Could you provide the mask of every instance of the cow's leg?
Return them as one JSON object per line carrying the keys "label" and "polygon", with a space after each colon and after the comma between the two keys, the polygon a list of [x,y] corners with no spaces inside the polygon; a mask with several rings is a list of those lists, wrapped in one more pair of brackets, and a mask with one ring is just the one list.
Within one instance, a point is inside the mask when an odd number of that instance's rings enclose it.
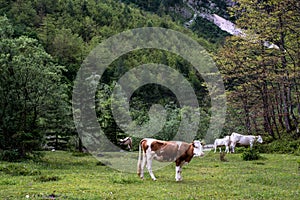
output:
{"label": "cow's leg", "polygon": [[146,164],[147,158],[146,154],[145,153],[144,151],[143,154],[141,166],[140,178],[143,179],[144,179],[144,169]]}
{"label": "cow's leg", "polygon": [[182,177],[181,179],[181,170],[182,172],[181,166],[176,166],[175,169],[175,177],[176,181],[181,181]]}
{"label": "cow's leg", "polygon": [[176,181],[182,181],[182,175],[181,177],[182,168],[183,164],[184,166],[184,162],[180,163],[178,166],[176,163],[175,172],[175,177]]}
{"label": "cow's leg", "polygon": [[231,145],[231,152],[234,153],[234,149],[235,145],[233,145],[235,144]]}
{"label": "cow's leg", "polygon": [[250,150],[252,150],[253,145],[253,141],[250,141]]}
{"label": "cow's leg", "polygon": [[132,143],[130,143],[129,146],[129,150],[132,151]]}
{"label": "cow's leg", "polygon": [[222,151],[222,147],[220,145],[219,150],[221,154]]}
{"label": "cow's leg", "polygon": [[151,156],[150,155],[147,159],[147,168],[149,173],[151,177],[155,182],[156,178],[153,173],[152,170],[152,161],[153,157]]}
{"label": "cow's leg", "polygon": [[228,153],[229,153],[229,146],[226,145],[225,148],[225,152]]}

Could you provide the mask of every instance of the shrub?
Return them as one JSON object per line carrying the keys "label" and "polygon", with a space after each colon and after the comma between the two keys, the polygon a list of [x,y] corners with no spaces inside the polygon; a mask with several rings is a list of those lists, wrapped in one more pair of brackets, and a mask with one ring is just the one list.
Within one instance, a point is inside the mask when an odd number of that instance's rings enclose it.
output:
{"label": "shrub", "polygon": [[77,157],[81,157],[90,156],[90,154],[89,153],[79,152],[75,151],[77,152],[73,152],[72,155],[72,156]]}
{"label": "shrub", "polygon": [[0,152],[0,160],[4,161],[13,162],[20,161],[21,159],[21,157],[17,150],[2,150],[4,151]]}
{"label": "shrub", "polygon": [[262,153],[276,153],[289,154],[293,154],[293,153],[297,155],[300,147],[300,140],[282,139],[278,140],[276,140],[272,142],[265,144],[260,144],[255,146],[255,149],[257,149]]}
{"label": "shrub", "polygon": [[140,179],[139,179],[135,177],[125,175],[117,174],[112,174],[109,178],[110,182],[114,183],[115,184],[127,184],[140,183]]}
{"label": "shrub", "polygon": [[261,155],[260,157],[259,152],[254,149],[250,150],[252,149],[249,149],[245,150],[242,154],[242,159],[246,161],[255,160],[257,160],[261,158]]}
{"label": "shrub", "polygon": [[41,174],[40,170],[32,169],[31,168],[25,165],[19,165],[11,164],[9,165],[0,166],[0,172],[4,172],[5,174],[9,174],[13,176],[28,176],[37,175]]}
{"label": "shrub", "polygon": [[108,161],[98,161],[96,164],[96,166],[104,166],[113,165]]}
{"label": "shrub", "polygon": [[46,175],[48,176],[40,176],[36,178],[35,177],[35,181],[43,182],[56,181],[60,180],[62,179],[58,176],[50,176]]}
{"label": "shrub", "polygon": [[246,146],[246,147],[241,146],[239,147],[235,147],[235,149],[234,149],[236,154],[239,154],[244,152],[246,148],[247,149],[250,148]]}
{"label": "shrub", "polygon": [[26,159],[38,160],[42,158],[45,155],[44,152],[38,151],[33,151],[25,155],[21,155],[18,150],[19,149],[16,149],[12,150],[6,150],[0,151],[0,159],[1,161],[14,162],[19,162]]}
{"label": "shrub", "polygon": [[[300,145],[298,148],[294,153],[296,156],[300,156]],[[299,163],[300,165],[300,162]]]}

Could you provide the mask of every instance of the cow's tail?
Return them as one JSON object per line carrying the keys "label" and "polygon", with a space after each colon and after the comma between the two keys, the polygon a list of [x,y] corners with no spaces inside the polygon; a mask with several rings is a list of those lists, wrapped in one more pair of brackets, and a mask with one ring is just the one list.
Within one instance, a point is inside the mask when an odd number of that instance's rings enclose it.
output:
{"label": "cow's tail", "polygon": [[137,173],[139,177],[141,175],[141,171],[142,157],[142,140],[139,144],[139,151],[138,158],[137,169]]}

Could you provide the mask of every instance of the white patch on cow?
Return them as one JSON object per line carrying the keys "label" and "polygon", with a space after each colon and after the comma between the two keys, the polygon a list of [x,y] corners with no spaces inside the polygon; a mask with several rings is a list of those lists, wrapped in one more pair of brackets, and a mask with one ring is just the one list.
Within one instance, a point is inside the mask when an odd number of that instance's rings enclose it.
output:
{"label": "white patch on cow", "polygon": [[176,181],[181,181],[182,180],[181,173],[182,171],[181,166],[176,166],[175,169],[175,177]]}
{"label": "white patch on cow", "polygon": [[146,166],[150,175],[153,180],[157,180],[156,179],[152,171],[152,161],[154,156],[154,152],[153,154],[152,151],[150,147],[151,146],[151,142],[149,145],[149,147],[146,151],[146,155],[150,155],[151,156],[146,156],[146,157],[145,161],[147,159]]}
{"label": "white patch on cow", "polygon": [[200,141],[199,140],[195,140],[193,141],[194,151],[193,149],[194,156],[204,156],[203,149],[203,148]]}
{"label": "white patch on cow", "polygon": [[182,142],[178,141],[176,143],[178,146],[178,151],[179,151],[182,144]]}
{"label": "white patch on cow", "polygon": [[151,138],[147,139],[149,138],[146,139],[147,143],[146,144],[150,147],[153,141],[154,141],[156,140]]}

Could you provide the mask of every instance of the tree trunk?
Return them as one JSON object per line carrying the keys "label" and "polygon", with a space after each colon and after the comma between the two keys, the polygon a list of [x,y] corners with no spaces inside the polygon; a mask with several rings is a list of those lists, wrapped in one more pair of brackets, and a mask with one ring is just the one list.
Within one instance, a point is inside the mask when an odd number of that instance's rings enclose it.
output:
{"label": "tree trunk", "polygon": [[[245,119],[245,125],[248,133],[251,133],[251,122],[249,112],[248,105],[247,96],[242,95],[243,108],[245,115],[244,121]],[[246,90],[246,88],[242,88],[244,89],[245,92]]]}
{"label": "tree trunk", "polygon": [[271,116],[273,123],[275,127],[276,133],[278,136],[280,140],[281,137],[278,127],[276,120],[275,108],[274,107],[273,103],[271,103],[271,108],[272,116]]}
{"label": "tree trunk", "polygon": [[278,121],[282,130],[284,129],[283,116],[282,106],[280,105],[282,105],[281,96],[280,88],[280,84],[278,82],[278,87],[277,89],[273,87],[273,91],[274,90],[276,94],[274,100],[275,98],[276,109],[277,111]]}
{"label": "tree trunk", "polygon": [[78,137],[78,148],[79,152],[83,152],[84,150],[83,151],[83,146],[82,141],[80,137]]}
{"label": "tree trunk", "polygon": [[265,80],[262,86],[261,93],[261,95],[263,103],[263,111],[264,125],[265,129],[269,134],[273,138],[275,139],[275,135],[272,127],[271,120],[269,112],[269,104],[267,86]]}

